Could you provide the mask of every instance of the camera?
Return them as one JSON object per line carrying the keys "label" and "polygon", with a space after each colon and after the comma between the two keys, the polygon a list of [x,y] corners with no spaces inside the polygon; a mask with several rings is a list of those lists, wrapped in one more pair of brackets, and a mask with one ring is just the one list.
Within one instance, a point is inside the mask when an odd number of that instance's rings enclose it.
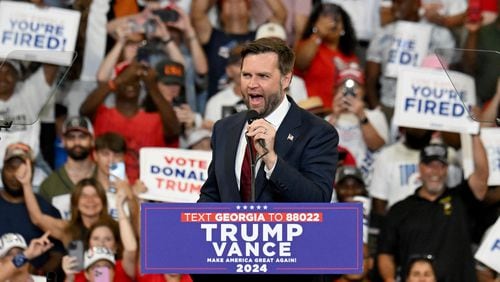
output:
{"label": "camera", "polygon": [[346,79],[343,84],[343,89],[342,91],[344,96],[351,96],[355,97],[357,95],[355,94],[356,82],[352,79]]}
{"label": "camera", "polygon": [[138,62],[144,62],[152,66],[153,66],[165,57],[164,47],[162,42],[156,39],[150,39],[152,40],[145,41],[145,43],[137,49],[136,58]]}
{"label": "camera", "polygon": [[222,107],[221,111],[222,115],[221,117],[224,118],[231,115],[247,110],[247,107],[243,100],[239,100],[235,105],[229,106],[222,106]]}
{"label": "camera", "polygon": [[180,17],[178,12],[175,10],[167,8],[168,9],[163,9],[155,10],[154,9],[153,14],[158,16],[161,20],[163,22],[174,22],[178,21],[179,17]]}

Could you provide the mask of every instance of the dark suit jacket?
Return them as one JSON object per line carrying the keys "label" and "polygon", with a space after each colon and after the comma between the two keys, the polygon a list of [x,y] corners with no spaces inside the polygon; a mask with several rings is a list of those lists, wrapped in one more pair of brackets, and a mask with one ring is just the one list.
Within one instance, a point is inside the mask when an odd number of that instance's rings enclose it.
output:
{"label": "dark suit jacket", "polygon": [[[276,134],[274,149],[279,157],[270,179],[266,179],[263,162],[257,172],[256,185],[256,202],[329,202],[331,198],[338,155],[337,151],[338,135],[334,127],[318,117],[298,107],[292,99],[288,98],[291,103],[291,106]],[[241,132],[246,123],[246,112],[242,112],[216,122],[212,137],[212,160],[208,170],[208,177],[201,189],[201,193],[198,202],[241,202],[235,171],[235,160]]]}

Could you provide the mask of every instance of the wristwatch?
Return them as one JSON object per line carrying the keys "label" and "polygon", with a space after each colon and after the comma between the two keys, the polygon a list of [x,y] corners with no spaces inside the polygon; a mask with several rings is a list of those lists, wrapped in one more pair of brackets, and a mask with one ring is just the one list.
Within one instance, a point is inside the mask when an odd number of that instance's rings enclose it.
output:
{"label": "wristwatch", "polygon": [[20,268],[21,267],[29,261],[29,259],[22,253],[15,255],[14,258],[13,257],[12,262],[16,268]]}

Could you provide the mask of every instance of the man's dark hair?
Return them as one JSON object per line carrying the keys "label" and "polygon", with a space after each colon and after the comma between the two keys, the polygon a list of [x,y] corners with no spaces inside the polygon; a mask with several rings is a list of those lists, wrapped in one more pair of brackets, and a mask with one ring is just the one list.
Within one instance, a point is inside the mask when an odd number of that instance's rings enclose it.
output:
{"label": "man's dark hair", "polygon": [[284,75],[292,72],[295,60],[295,56],[291,48],[287,45],[285,41],[277,38],[262,38],[245,44],[241,53],[242,63],[247,55],[251,55],[267,53],[276,53],[278,56],[278,66],[281,74]]}
{"label": "man's dark hair", "polygon": [[95,150],[97,151],[105,149],[109,149],[115,153],[126,153],[127,149],[126,142],[123,136],[117,133],[113,132],[108,132],[96,138],[95,143]]}

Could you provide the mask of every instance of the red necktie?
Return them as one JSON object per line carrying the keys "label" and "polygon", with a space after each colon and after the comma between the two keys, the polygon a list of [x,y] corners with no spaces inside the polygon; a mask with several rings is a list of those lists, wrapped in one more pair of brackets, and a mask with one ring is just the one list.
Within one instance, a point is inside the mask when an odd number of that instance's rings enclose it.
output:
{"label": "red necktie", "polygon": [[[243,161],[242,166],[240,180],[240,193],[242,201],[243,202],[249,202],[251,199],[251,155],[250,148],[247,144]],[[253,146],[253,142],[250,142],[252,146]],[[255,152],[255,148],[253,151]]]}

